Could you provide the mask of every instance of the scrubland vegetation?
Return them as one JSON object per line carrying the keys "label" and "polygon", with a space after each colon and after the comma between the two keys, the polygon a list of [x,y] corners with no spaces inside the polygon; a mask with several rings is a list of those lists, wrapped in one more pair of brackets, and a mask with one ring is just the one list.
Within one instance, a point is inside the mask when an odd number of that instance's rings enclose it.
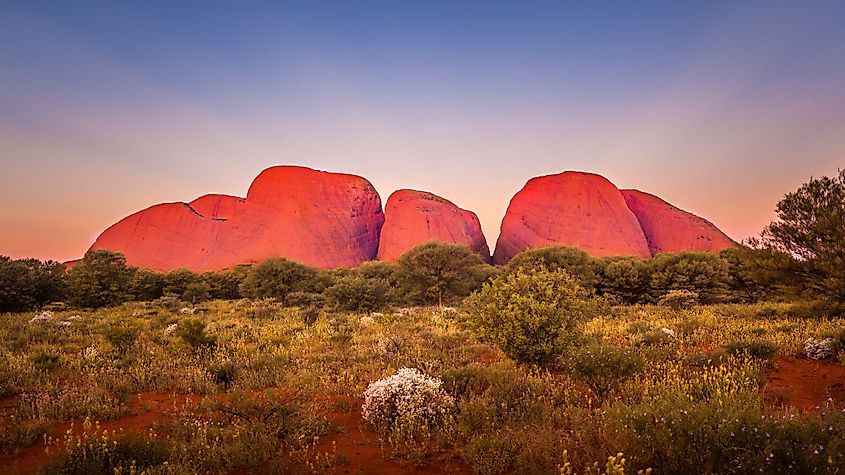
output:
{"label": "scrubland vegetation", "polygon": [[[845,462],[845,320],[841,313],[845,240],[845,214],[817,199],[815,227],[769,227],[758,242],[715,254],[687,253],[659,255],[653,259],[593,258],[575,249],[551,248],[529,250],[497,269],[463,247],[430,243],[411,250],[395,264],[373,262],[351,270],[320,271],[281,258],[224,272],[197,275],[183,269],[164,274],[127,267],[122,255],[94,250],[68,272],[60,265],[29,260],[0,259],[0,376],[0,472],[82,473],[373,473],[417,469],[438,473],[842,473]],[[807,221],[813,213],[788,196],[779,206],[780,223]],[[810,373],[790,380],[783,367],[804,364]],[[823,180],[814,196],[828,197],[838,188]],[[819,394],[806,394],[822,375],[830,378]]]}

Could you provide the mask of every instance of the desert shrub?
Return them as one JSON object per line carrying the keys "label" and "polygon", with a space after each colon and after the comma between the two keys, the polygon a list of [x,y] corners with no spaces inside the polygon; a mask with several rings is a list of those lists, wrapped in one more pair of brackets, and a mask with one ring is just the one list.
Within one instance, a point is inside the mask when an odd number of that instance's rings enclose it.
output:
{"label": "desert shrub", "polygon": [[594,394],[599,404],[603,403],[611,393],[643,368],[643,360],[625,349],[603,345],[596,345],[583,348],[577,352],[566,362],[566,366],[575,376],[586,384]]}
{"label": "desert shrub", "polygon": [[399,258],[396,269],[396,276],[400,290],[409,302],[423,304],[437,304],[441,305],[445,302],[451,302],[464,297],[480,287],[493,273],[492,266],[486,264],[480,256],[464,246],[437,242],[430,242],[411,249]]}
{"label": "desert shrub", "polygon": [[215,384],[222,385],[224,390],[228,390],[235,381],[237,376],[237,368],[234,363],[227,361],[212,368],[212,378]]}
{"label": "desert shrub", "polygon": [[206,333],[206,324],[201,320],[194,318],[187,318],[180,321],[176,332],[179,337],[195,351],[205,348],[212,348],[216,343],[216,338]]}
{"label": "desert shrub", "polygon": [[340,278],[332,285],[325,290],[326,299],[331,307],[343,311],[354,311],[367,312],[382,308],[386,303],[384,297],[388,288],[377,281],[373,281],[355,273],[351,273]]}
{"label": "desert shrub", "polygon": [[166,294],[172,294],[182,296],[185,292],[190,284],[198,281],[199,277],[197,274],[190,270],[185,268],[178,268],[180,269],[175,269],[163,275],[164,285],[163,292]]}
{"label": "desert shrub", "polygon": [[166,283],[165,281],[164,274],[145,269],[134,269],[130,280],[129,291],[135,301],[152,301],[162,297]]}
{"label": "desert shrub", "polygon": [[832,338],[823,338],[819,339],[813,338],[809,338],[804,341],[803,350],[804,356],[809,359],[818,360],[830,358],[834,355],[834,347]]}
{"label": "desert shrub", "polygon": [[457,398],[460,398],[466,395],[480,394],[497,384],[501,384],[506,380],[514,377],[514,372],[478,364],[458,367],[444,373],[442,377],[444,389]]}
{"label": "desert shrub", "polygon": [[585,295],[584,289],[564,270],[549,271],[542,269],[526,271],[519,269],[511,273],[499,277],[468,298],[465,303],[469,316],[469,323],[479,337],[495,342],[510,358],[520,362],[544,364],[551,362],[571,346],[578,336],[580,323],[590,314],[592,303]]}
{"label": "desert shrub", "polygon": [[826,411],[817,416],[797,417],[793,414],[765,414],[759,394],[753,391],[699,401],[692,401],[681,394],[661,396],[638,405],[617,405],[608,410],[609,425],[619,447],[624,449],[634,463],[634,468],[653,467],[663,473],[716,474],[776,473],[833,473],[845,463],[845,434],[841,425],[845,420],[845,414],[838,411]]}
{"label": "desert shrub", "polygon": [[462,458],[472,467],[473,473],[485,475],[493,475],[505,473],[512,469],[516,459],[523,448],[520,439],[511,434],[497,431],[477,435],[468,441],[461,449]]}
{"label": "desert shrub", "polygon": [[183,300],[195,304],[209,299],[210,297],[211,287],[209,283],[203,280],[197,280],[187,284],[182,295]]}
{"label": "desert shrub", "polygon": [[665,306],[677,311],[680,310],[692,308],[699,303],[699,297],[698,293],[687,290],[670,290],[660,298],[658,304],[662,306]]}
{"label": "desert shrub", "polygon": [[454,407],[454,400],[442,387],[442,381],[427,375],[414,368],[402,368],[393,375],[370,384],[365,391],[362,409],[362,416],[368,422],[382,435],[386,435],[403,430],[405,426],[434,429],[443,424],[447,416]]}
{"label": "desert shrub", "polygon": [[325,298],[322,294],[314,292],[295,291],[289,293],[286,297],[284,302],[286,306],[300,308],[298,309],[315,308],[322,308],[325,303]]}
{"label": "desert shrub", "polygon": [[510,273],[520,269],[525,271],[535,269],[544,269],[548,271],[563,269],[578,281],[584,289],[594,290],[599,280],[600,263],[582,250],[577,248],[557,246],[549,246],[541,248],[529,249],[516,255],[508,262],[505,273]]}
{"label": "desert shrub", "polygon": [[626,332],[633,335],[637,335],[641,334],[646,333],[653,329],[653,326],[649,323],[645,321],[641,320],[637,320],[630,323],[626,328]]}
{"label": "desert shrub", "polygon": [[56,369],[60,363],[60,357],[56,354],[45,350],[41,350],[30,355],[30,360],[36,369],[40,371],[50,371]]}
{"label": "desert shrub", "polygon": [[832,350],[836,353],[845,352],[845,328],[841,328],[834,331],[827,336],[832,339]]}
{"label": "desert shrub", "polygon": [[764,229],[759,240],[754,240],[751,244],[764,252],[780,254],[788,258],[767,267],[779,275],[795,295],[812,296],[837,306],[839,311],[845,311],[845,274],[842,270],[845,241],[845,170],[840,170],[837,176],[813,178],[793,192],[788,193],[776,206],[777,218]]}
{"label": "desert shrub", "polygon": [[733,342],[724,346],[724,350],[728,355],[739,356],[744,354],[753,358],[762,359],[769,359],[775,356],[778,351],[778,347],[773,343],[766,341],[752,341],[750,342]]}
{"label": "desert shrub", "polygon": [[715,303],[723,299],[727,286],[728,274],[728,264],[716,254],[701,252],[683,252],[679,253],[665,253],[656,255],[650,262],[650,281],[649,286],[651,297],[655,302],[672,290],[684,290],[697,293],[701,302],[706,304]]}
{"label": "desert shrub", "polygon": [[628,304],[639,303],[647,300],[650,272],[649,262],[645,259],[634,257],[607,257],[598,261],[598,266],[600,270],[599,276],[598,289],[601,294],[615,297]]}
{"label": "desert shrub", "polygon": [[124,435],[116,436],[114,432],[109,433],[96,427],[92,430],[90,421],[86,420],[82,435],[68,434],[65,439],[65,451],[59,454],[38,470],[38,474],[99,475],[115,475],[135,473],[142,473],[146,470],[164,464],[170,456],[170,449],[165,442],[157,438],[156,433]]}
{"label": "desert shrub", "polygon": [[637,341],[636,345],[648,347],[653,346],[662,346],[671,344],[673,342],[674,336],[668,329],[659,328],[650,331],[646,333]]}
{"label": "desert shrub", "polygon": [[104,334],[105,338],[114,348],[119,355],[125,355],[135,343],[140,333],[140,329],[138,325],[126,322],[114,322],[105,329]]}
{"label": "desert shrub", "polygon": [[232,269],[220,272],[207,272],[201,275],[201,279],[209,284],[209,295],[211,299],[216,299],[233,300],[241,298],[240,286],[246,276],[248,269],[246,266],[239,266]]}
{"label": "desert shrub", "polygon": [[283,302],[288,294],[295,291],[314,292],[321,292],[323,288],[323,281],[318,270],[302,264],[283,258],[270,258],[250,269],[243,281],[240,288],[242,295],[253,298],[275,298]]}
{"label": "desert shrub", "polygon": [[84,307],[95,308],[120,304],[130,298],[130,281],[133,271],[126,266],[125,257],[120,253],[104,250],[89,250],[81,260],[77,262],[68,274],[68,284],[69,300],[71,304],[77,307]]}
{"label": "desert shrub", "polygon": [[5,256],[0,256],[0,312],[23,311],[39,308],[48,303],[64,299],[66,287],[64,265],[51,261],[43,262],[36,259],[21,259],[13,260]]}
{"label": "desert shrub", "polygon": [[783,280],[780,275],[775,274],[766,269],[766,263],[774,261],[770,252],[742,245],[722,250],[719,255],[728,265],[728,295],[732,301],[749,303],[778,296],[779,281]]}

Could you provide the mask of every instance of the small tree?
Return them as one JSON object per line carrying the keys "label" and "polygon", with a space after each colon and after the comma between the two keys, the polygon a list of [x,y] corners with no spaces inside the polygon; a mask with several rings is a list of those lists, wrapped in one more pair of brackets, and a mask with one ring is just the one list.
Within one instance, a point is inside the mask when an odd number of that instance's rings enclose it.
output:
{"label": "small tree", "polygon": [[582,287],[589,290],[593,290],[599,281],[598,273],[600,269],[599,262],[584,251],[578,248],[558,246],[550,246],[541,248],[529,249],[518,254],[507,264],[506,273],[510,273],[517,269],[536,269],[543,268],[550,271],[561,269],[565,270],[572,276],[578,280]]}
{"label": "small tree", "polygon": [[313,292],[321,292],[324,288],[317,269],[283,258],[270,258],[250,269],[247,273],[241,286],[241,293],[247,297],[256,298],[275,298],[283,302],[288,293],[296,291]]}
{"label": "small tree", "polygon": [[500,276],[469,297],[465,302],[469,315],[469,324],[481,338],[494,342],[511,358],[519,362],[545,364],[552,362],[575,342],[579,334],[579,326],[592,310],[592,303],[579,283],[564,270],[549,271],[545,269],[517,269],[512,273]]}
{"label": "small tree", "polygon": [[121,253],[105,250],[90,250],[72,269],[68,274],[69,298],[71,304],[80,307],[86,307],[95,308],[119,304],[129,299],[130,281],[132,270],[126,266],[125,258]]}
{"label": "small tree", "polygon": [[239,266],[232,269],[219,272],[207,272],[201,275],[201,279],[209,284],[209,297],[213,299],[233,300],[241,298],[240,287],[246,276],[248,268],[244,266]]}
{"label": "small tree", "polygon": [[23,259],[13,260],[5,256],[0,256],[0,311],[23,311],[41,307],[47,303],[63,299],[66,291],[66,276],[64,264],[52,261],[43,262],[36,259]]}
{"label": "small tree", "polygon": [[650,266],[647,260],[635,257],[607,257],[599,261],[600,273],[598,289],[602,294],[616,297],[627,304],[640,303],[647,300],[650,277]]}
{"label": "small tree", "polygon": [[607,400],[607,397],[627,380],[642,369],[643,363],[641,358],[621,348],[597,345],[584,348],[579,351],[568,361],[568,365],[573,374],[584,382],[591,390],[600,404]]}
{"label": "small tree", "polygon": [[195,351],[205,348],[213,348],[216,343],[216,338],[206,333],[206,324],[200,320],[195,318],[188,318],[179,322],[177,333],[181,339]]}
{"label": "small tree", "polygon": [[130,281],[130,291],[135,301],[152,301],[161,297],[164,293],[165,281],[164,274],[145,269],[138,268],[133,271]]}
{"label": "small tree", "polygon": [[464,297],[480,287],[493,273],[492,267],[485,263],[481,257],[465,246],[435,242],[429,242],[412,249],[400,257],[396,271],[400,288],[407,296],[409,301],[424,304],[437,304],[442,306],[444,302]]}
{"label": "small tree", "polygon": [[811,179],[797,190],[786,195],[776,206],[777,219],[765,228],[760,239],[752,240],[751,245],[760,248],[767,248],[796,258],[786,263],[786,271],[797,277],[798,283],[792,288],[797,292],[835,302],[845,302],[845,225],[845,170],[840,170],[838,176]]}
{"label": "small tree", "polygon": [[722,299],[725,295],[728,279],[728,264],[716,254],[701,252],[661,253],[651,259],[651,268],[650,289],[651,297],[655,302],[671,290],[684,290],[697,293],[702,303],[715,303]]}
{"label": "small tree", "polygon": [[349,311],[372,311],[382,307],[385,303],[384,296],[387,290],[380,286],[378,282],[366,278],[359,274],[352,273],[341,277],[332,285],[326,289],[324,293],[329,304],[338,310]]}
{"label": "small tree", "polygon": [[138,325],[124,322],[111,324],[103,333],[106,339],[114,348],[117,353],[121,356],[125,355],[135,343],[140,332]]}

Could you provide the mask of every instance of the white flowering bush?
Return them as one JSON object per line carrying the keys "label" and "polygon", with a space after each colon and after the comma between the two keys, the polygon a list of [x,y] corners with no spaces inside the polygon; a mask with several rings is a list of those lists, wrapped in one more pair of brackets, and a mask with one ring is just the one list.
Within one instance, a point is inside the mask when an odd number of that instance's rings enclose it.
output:
{"label": "white flowering bush", "polygon": [[804,343],[804,354],[808,359],[817,360],[826,359],[832,357],[834,354],[834,342],[832,338],[814,339],[816,338],[808,338]]}
{"label": "white flowering bush", "polygon": [[379,433],[388,434],[395,431],[405,425],[430,428],[439,426],[454,407],[455,401],[442,387],[442,380],[425,374],[414,368],[401,368],[396,374],[371,383],[365,391],[362,412],[363,418],[373,425]]}
{"label": "white flowering bush", "polygon": [[53,320],[54,316],[52,312],[48,311],[44,311],[34,317],[30,321],[30,323],[48,322]]}

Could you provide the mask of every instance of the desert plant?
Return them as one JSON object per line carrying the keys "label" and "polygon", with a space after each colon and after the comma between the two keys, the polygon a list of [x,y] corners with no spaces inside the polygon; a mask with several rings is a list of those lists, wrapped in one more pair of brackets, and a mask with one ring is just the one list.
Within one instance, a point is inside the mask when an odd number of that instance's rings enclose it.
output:
{"label": "desert plant", "polygon": [[206,334],[206,324],[201,320],[194,318],[187,318],[180,321],[176,331],[179,337],[195,351],[205,348],[210,348],[214,346],[216,342],[216,337]]}
{"label": "desert plant", "polygon": [[764,359],[769,359],[775,356],[778,350],[777,345],[767,341],[752,341],[748,342],[733,342],[724,346],[724,350],[727,354],[737,356],[745,354],[753,358]]}
{"label": "desert plant", "polygon": [[442,381],[425,374],[414,368],[402,368],[393,375],[370,384],[364,393],[364,402],[362,408],[362,416],[368,422],[381,434],[386,435],[406,425],[431,428],[435,428],[444,422],[445,418],[454,406],[454,400],[442,387]]}
{"label": "desert plant", "polygon": [[400,257],[397,264],[396,273],[400,288],[410,302],[425,304],[437,304],[442,307],[443,303],[465,297],[484,283],[492,273],[492,267],[486,264],[480,256],[464,246],[434,242],[430,242],[411,249]]}
{"label": "desert plant", "polygon": [[78,307],[88,307],[95,308],[119,304],[130,298],[130,281],[132,274],[132,270],[126,267],[125,257],[120,253],[104,250],[89,250],[81,260],[77,262],[68,274],[69,299],[71,304]]}
{"label": "desert plant", "polygon": [[715,303],[723,299],[727,288],[728,274],[728,263],[715,254],[702,252],[682,252],[678,253],[665,253],[656,255],[650,262],[650,281],[649,286],[652,299],[657,301],[672,290],[683,290],[697,293],[701,302],[706,304]]}
{"label": "desert plant", "polygon": [[117,322],[111,324],[104,332],[105,338],[114,348],[119,355],[125,355],[135,343],[141,330],[137,325],[125,322]]}
{"label": "desert plant", "polygon": [[586,384],[594,394],[598,403],[602,404],[613,391],[643,368],[643,360],[639,357],[624,349],[603,345],[595,345],[583,348],[577,352],[566,362],[566,366],[575,376]]}
{"label": "desert plant", "polygon": [[677,289],[669,291],[661,297],[658,303],[659,305],[668,307],[676,311],[691,308],[699,303],[699,296],[697,292],[686,290],[680,290]]}
{"label": "desert plant", "polygon": [[581,249],[571,247],[553,246],[540,248],[529,249],[519,253],[508,262],[505,273],[511,273],[518,269],[528,270],[537,269],[544,269],[548,271],[563,269],[578,281],[583,288],[593,290],[599,281],[600,263]]}
{"label": "desert plant", "polygon": [[275,298],[283,302],[288,294],[295,291],[316,292],[321,292],[324,288],[319,271],[303,264],[283,258],[270,258],[250,269],[247,273],[240,287],[241,294],[253,298]]}
{"label": "desert plant", "polygon": [[592,305],[581,286],[564,270],[549,271],[544,269],[529,270],[517,269],[512,273],[500,276],[465,301],[470,325],[481,338],[494,342],[511,358],[519,362],[545,364],[557,358],[575,342],[579,331],[579,324],[589,315]]}

